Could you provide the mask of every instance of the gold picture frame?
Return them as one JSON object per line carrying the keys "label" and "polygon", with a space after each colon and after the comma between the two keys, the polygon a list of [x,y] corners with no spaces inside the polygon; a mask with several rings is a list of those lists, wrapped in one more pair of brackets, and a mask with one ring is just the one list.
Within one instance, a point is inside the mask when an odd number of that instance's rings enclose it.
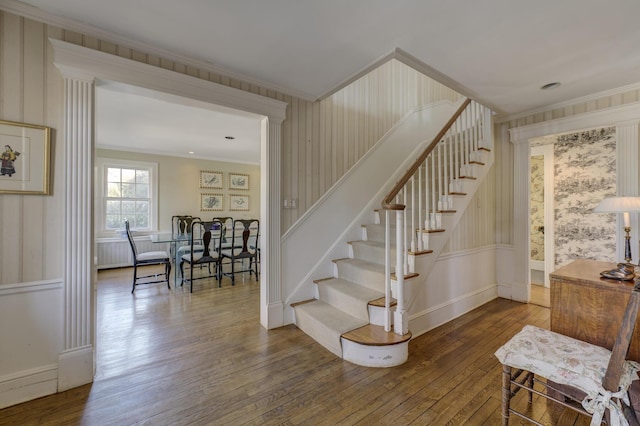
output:
{"label": "gold picture frame", "polygon": [[249,190],[249,175],[245,174],[229,173],[229,190]]}
{"label": "gold picture frame", "polygon": [[200,171],[200,188],[217,189],[223,189],[223,172],[211,171]]}
{"label": "gold picture frame", "polygon": [[239,194],[229,194],[229,211],[249,211],[249,195]]}
{"label": "gold picture frame", "polygon": [[223,211],[223,194],[201,194],[200,205],[200,211]]}
{"label": "gold picture frame", "polygon": [[0,194],[45,195],[50,195],[50,139],[51,131],[49,127],[24,123],[0,120]]}

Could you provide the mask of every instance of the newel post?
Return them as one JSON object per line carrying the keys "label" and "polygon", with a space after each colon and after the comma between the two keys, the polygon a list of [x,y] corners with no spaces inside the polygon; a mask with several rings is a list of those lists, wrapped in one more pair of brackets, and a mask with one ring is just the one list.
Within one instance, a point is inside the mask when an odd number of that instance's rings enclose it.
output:
{"label": "newel post", "polygon": [[396,268],[395,266],[397,287],[396,296],[397,304],[394,316],[394,331],[396,334],[405,335],[408,331],[408,312],[407,314],[404,298],[404,236],[404,210],[396,210]]}

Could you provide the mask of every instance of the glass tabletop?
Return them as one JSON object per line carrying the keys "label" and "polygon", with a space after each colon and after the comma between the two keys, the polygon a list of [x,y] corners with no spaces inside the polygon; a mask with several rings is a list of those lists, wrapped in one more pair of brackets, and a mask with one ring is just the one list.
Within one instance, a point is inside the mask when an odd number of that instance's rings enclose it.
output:
{"label": "glass tabletop", "polygon": [[151,241],[155,243],[162,243],[183,242],[191,242],[191,234],[174,234],[170,232],[164,232],[166,233],[151,234],[150,237]]}

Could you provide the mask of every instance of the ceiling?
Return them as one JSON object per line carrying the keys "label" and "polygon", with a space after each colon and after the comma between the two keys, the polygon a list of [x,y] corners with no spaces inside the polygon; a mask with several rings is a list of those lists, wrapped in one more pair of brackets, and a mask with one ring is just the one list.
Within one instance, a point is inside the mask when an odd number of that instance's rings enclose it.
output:
{"label": "ceiling", "polygon": [[[24,0],[28,4],[107,32],[138,47],[145,47],[207,63],[217,70],[233,77],[310,100],[324,97],[393,52],[402,51],[429,70],[434,78],[504,114],[513,114],[640,82],[640,1],[634,0],[485,0],[481,1],[443,0],[183,0],[179,2],[168,0]],[[561,86],[552,90],[540,90],[541,85],[560,81]]]}
{"label": "ceiling", "polygon": [[96,143],[99,148],[152,153],[162,155],[186,157],[252,164],[260,164],[260,127],[261,117],[256,115],[179,97],[119,83],[100,81],[96,86]]}

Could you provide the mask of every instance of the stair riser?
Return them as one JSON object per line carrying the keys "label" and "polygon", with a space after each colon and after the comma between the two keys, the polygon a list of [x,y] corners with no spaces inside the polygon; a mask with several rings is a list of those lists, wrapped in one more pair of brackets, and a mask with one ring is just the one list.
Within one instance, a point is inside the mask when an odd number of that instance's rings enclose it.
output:
{"label": "stair riser", "polygon": [[[384,265],[385,261],[385,251],[384,247],[373,246],[359,243],[360,242],[353,242],[351,245],[353,253],[353,257],[357,259],[361,259],[369,262],[376,263]],[[391,258],[395,258],[396,254],[395,247],[391,247],[390,252]]]}
{"label": "stair riser", "polygon": [[338,262],[337,264],[338,276],[343,279],[354,282],[377,291],[384,292],[384,282],[385,280],[384,273],[362,269],[355,265],[350,264],[346,262]]}
{"label": "stair riser", "polygon": [[322,284],[318,286],[319,299],[326,303],[331,305],[351,315],[366,321],[369,321],[369,317],[367,304],[356,298],[354,298],[329,284]]}

